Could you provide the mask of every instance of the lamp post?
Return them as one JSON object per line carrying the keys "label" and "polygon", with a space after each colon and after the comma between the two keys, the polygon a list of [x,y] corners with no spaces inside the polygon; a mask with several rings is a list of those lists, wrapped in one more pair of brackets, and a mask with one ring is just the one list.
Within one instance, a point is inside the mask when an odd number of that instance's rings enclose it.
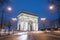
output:
{"label": "lamp post", "polygon": [[[7,34],[10,35],[10,26],[12,26],[10,20],[8,22],[9,33]],[[6,8],[8,12],[12,11],[12,7],[10,6],[9,6]]]}
{"label": "lamp post", "polygon": [[5,12],[3,8],[2,12],[1,21],[1,29],[0,30],[3,29],[4,23],[4,14]]}
{"label": "lamp post", "polygon": [[[6,11],[4,7],[2,10],[1,22],[1,26],[0,31],[4,28],[4,14]],[[10,11],[13,9],[11,7],[7,7],[7,10]]]}
{"label": "lamp post", "polygon": [[[58,29],[60,25],[60,0],[48,0],[50,4],[49,9],[51,10],[55,9],[56,8],[57,10],[58,17],[58,21],[57,24],[58,22],[57,27]],[[53,4],[55,6],[50,6]],[[55,7],[55,8],[54,8],[54,7]]]}
{"label": "lamp post", "polygon": [[43,26],[45,30],[45,23],[44,23],[46,19],[47,18],[41,18],[41,21],[43,22]]}
{"label": "lamp post", "polygon": [[17,21],[17,18],[12,18],[13,21]]}
{"label": "lamp post", "polygon": [[49,8],[50,10],[54,10],[55,6],[54,8],[54,5],[50,5]]}
{"label": "lamp post", "polygon": [[45,21],[47,19],[45,18],[41,18],[41,21]]}
{"label": "lamp post", "polygon": [[7,9],[8,11],[12,11],[12,7],[10,6],[8,6]]}
{"label": "lamp post", "polygon": [[[1,22],[1,29],[3,29],[4,23],[4,14],[6,11],[4,7],[2,10]],[[8,11],[12,11],[12,9],[9,5],[7,8]]]}
{"label": "lamp post", "polygon": [[[15,22],[16,20],[17,22],[17,18],[12,18],[12,21],[14,21],[13,25]],[[14,33],[14,28],[13,30],[13,35]]]}

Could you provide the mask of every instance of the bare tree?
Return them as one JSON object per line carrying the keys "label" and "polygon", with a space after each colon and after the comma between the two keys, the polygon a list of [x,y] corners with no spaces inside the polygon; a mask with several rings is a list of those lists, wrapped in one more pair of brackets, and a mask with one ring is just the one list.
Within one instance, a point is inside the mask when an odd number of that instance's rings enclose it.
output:
{"label": "bare tree", "polygon": [[9,32],[8,34],[10,34],[10,29],[12,25],[11,21],[9,19],[5,25],[7,28],[8,26]]}
{"label": "bare tree", "polygon": [[0,5],[3,6],[7,4],[9,4],[10,0],[0,0]]}
{"label": "bare tree", "polygon": [[10,2],[10,0],[0,0],[0,13],[2,13],[1,16],[1,22],[0,26],[1,24],[0,29],[2,29],[4,23],[3,19],[4,20],[5,8],[4,8],[6,4],[7,6]]}

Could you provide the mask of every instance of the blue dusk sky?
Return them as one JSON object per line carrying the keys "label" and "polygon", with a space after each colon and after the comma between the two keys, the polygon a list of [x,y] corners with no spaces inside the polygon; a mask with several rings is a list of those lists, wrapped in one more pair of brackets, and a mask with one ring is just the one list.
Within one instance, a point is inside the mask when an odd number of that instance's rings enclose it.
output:
{"label": "blue dusk sky", "polygon": [[19,11],[24,10],[30,12],[31,12],[38,15],[39,19],[39,21],[41,17],[45,17],[47,21],[48,20],[50,20],[48,21],[57,19],[58,16],[55,10],[51,10],[53,11],[49,10],[49,5],[48,0],[11,0],[11,3],[8,5],[12,7],[12,11],[9,12],[5,14],[5,19],[10,19],[14,17],[17,17],[19,13]]}
{"label": "blue dusk sky", "polygon": [[[11,0],[11,3],[8,5],[12,7],[12,11],[8,13],[9,15],[7,15],[7,19],[8,17],[9,16],[11,17],[9,18],[17,17],[19,13],[19,11],[23,10],[34,13],[38,15],[39,19],[42,17],[44,17],[48,20],[53,20],[57,18],[57,12],[56,14],[55,10],[51,10],[53,11],[49,10],[49,5],[48,0]],[[6,14],[7,14],[7,13],[6,12]]]}

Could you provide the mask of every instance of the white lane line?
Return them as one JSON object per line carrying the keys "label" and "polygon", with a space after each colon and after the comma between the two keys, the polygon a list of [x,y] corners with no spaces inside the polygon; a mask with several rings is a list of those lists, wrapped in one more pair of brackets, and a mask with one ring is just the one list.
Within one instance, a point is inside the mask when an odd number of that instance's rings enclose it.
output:
{"label": "white lane line", "polygon": [[22,32],[14,34],[15,35],[23,35],[28,33],[26,32]]}
{"label": "white lane line", "polygon": [[51,34],[45,34],[48,36],[57,37],[55,38],[60,38],[60,36],[55,35]]}

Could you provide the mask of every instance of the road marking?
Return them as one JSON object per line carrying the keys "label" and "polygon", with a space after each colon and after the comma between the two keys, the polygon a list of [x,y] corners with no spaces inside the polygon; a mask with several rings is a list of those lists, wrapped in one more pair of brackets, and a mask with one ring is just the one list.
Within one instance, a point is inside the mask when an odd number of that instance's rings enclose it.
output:
{"label": "road marking", "polygon": [[15,35],[23,35],[28,33],[26,32],[22,32],[14,34]]}
{"label": "road marking", "polygon": [[55,38],[60,38],[60,36],[55,35],[51,34],[45,34],[48,36],[57,37]]}

